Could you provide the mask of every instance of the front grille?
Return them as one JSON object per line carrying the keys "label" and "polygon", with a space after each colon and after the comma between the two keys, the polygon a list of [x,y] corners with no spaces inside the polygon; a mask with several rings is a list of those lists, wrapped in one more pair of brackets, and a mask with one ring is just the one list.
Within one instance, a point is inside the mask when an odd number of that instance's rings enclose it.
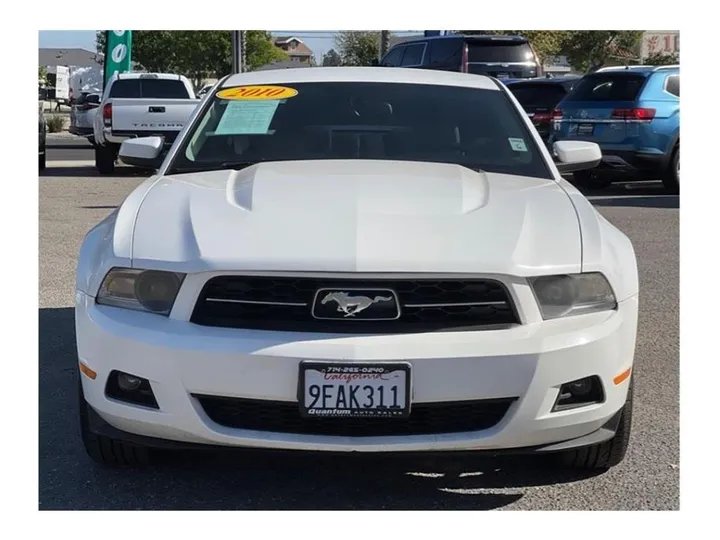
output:
{"label": "front grille", "polygon": [[418,435],[471,432],[488,429],[499,423],[505,415],[515,398],[454,402],[414,404],[408,418],[305,418],[300,415],[297,403],[195,395],[208,417],[217,424],[231,428],[267,432],[315,435],[360,437]]}
{"label": "front grille", "polygon": [[[210,279],[201,291],[190,321],[199,325],[266,330],[341,333],[397,333],[476,330],[500,325],[504,326],[519,323],[511,297],[502,283],[487,279],[364,279],[346,280],[304,277],[234,276],[221,276]],[[395,292],[400,306],[400,317],[394,320],[373,321],[342,318],[327,320],[316,319],[312,312],[316,292],[320,289],[388,289]]]}

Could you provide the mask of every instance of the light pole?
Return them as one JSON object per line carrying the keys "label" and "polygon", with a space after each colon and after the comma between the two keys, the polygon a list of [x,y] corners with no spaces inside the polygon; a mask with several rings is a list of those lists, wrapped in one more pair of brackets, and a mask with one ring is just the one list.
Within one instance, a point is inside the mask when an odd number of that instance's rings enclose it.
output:
{"label": "light pole", "polygon": [[380,60],[387,53],[389,45],[389,31],[382,29],[380,37]]}
{"label": "light pole", "polygon": [[244,72],[246,67],[245,56],[245,31],[232,31],[231,37],[232,45],[232,73],[235,74]]}

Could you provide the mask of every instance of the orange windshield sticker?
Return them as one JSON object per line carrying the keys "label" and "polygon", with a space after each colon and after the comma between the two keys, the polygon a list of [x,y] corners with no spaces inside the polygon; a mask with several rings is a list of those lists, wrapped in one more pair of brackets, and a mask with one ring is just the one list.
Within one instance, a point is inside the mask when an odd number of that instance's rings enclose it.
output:
{"label": "orange windshield sticker", "polygon": [[279,100],[293,97],[297,95],[298,91],[292,88],[277,86],[266,86],[247,86],[228,88],[217,92],[216,96],[221,99],[228,100]]}

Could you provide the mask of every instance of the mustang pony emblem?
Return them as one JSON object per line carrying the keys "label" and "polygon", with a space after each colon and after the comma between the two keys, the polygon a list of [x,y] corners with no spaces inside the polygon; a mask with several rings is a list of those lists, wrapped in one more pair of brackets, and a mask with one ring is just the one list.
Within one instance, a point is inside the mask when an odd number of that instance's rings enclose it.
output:
{"label": "mustang pony emblem", "polygon": [[360,312],[363,311],[372,305],[379,302],[388,302],[393,300],[393,296],[376,296],[372,298],[365,296],[351,296],[346,292],[330,292],[320,301],[323,305],[330,301],[336,302],[338,306],[337,311],[345,313],[344,317],[351,317]]}

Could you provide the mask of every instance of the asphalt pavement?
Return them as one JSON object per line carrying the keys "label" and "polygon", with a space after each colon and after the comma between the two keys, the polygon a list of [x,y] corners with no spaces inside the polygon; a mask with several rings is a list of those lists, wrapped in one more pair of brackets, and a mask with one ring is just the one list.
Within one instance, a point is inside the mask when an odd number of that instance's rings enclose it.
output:
{"label": "asphalt pavement", "polygon": [[70,162],[79,162],[82,164],[89,164],[94,161],[94,151],[87,139],[79,137],[61,136],[53,134],[47,134],[47,155],[48,167],[57,168],[63,165],[67,167],[77,167],[77,163],[67,163]]}
{"label": "asphalt pavement", "polygon": [[625,462],[605,474],[592,475],[563,472],[536,458],[446,458],[409,460],[269,454],[260,452],[196,453],[165,454],[163,460],[151,469],[112,471],[94,465],[85,454],[79,436],[76,395],[77,374],[73,308],[76,255],[84,234],[118,205],[148,174],[126,167],[118,168],[114,176],[98,177],[90,164],[92,149],[49,149],[47,169],[39,176],[40,307],[39,312],[40,409],[39,454],[39,509],[396,509],[675,510],[679,508],[679,197],[665,195],[659,184],[623,185],[589,196],[600,212],[633,240],[639,263],[641,292],[639,329],[635,369],[635,405],[631,443]]}

